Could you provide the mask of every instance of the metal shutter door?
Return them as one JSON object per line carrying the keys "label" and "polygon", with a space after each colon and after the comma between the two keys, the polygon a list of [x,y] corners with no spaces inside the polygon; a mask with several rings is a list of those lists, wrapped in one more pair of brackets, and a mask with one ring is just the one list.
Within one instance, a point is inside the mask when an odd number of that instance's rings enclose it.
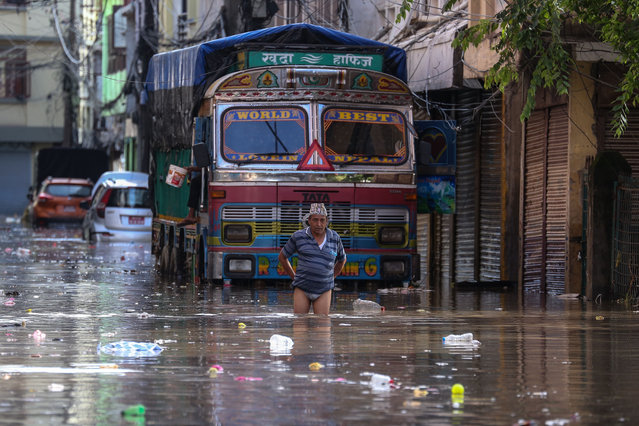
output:
{"label": "metal shutter door", "polygon": [[620,138],[616,138],[612,129],[612,123],[613,115],[612,111],[608,111],[606,115],[604,139],[604,149],[617,151],[623,155],[630,165],[632,169],[632,176],[639,179],[639,109],[629,109],[628,114],[627,129]]}
{"label": "metal shutter door", "polygon": [[565,288],[568,178],[568,127],[567,107],[563,105],[547,109],[534,111],[527,123],[526,128],[524,176],[523,263],[523,291],[536,291],[552,293],[563,293]]}
{"label": "metal shutter door", "polygon": [[526,132],[524,154],[523,233],[523,291],[540,291],[545,285],[542,275],[542,265],[544,258],[544,220],[545,163],[547,110],[539,110],[532,113],[526,124]]}
{"label": "metal shutter door", "polygon": [[568,137],[569,123],[566,106],[558,106],[550,109],[547,149],[546,228],[546,292],[556,294],[564,293],[565,289],[566,257],[567,253],[567,208],[568,186]]}
{"label": "metal shutter door", "polygon": [[[11,147],[0,150],[0,214],[5,215],[21,215],[29,203],[27,195],[31,180],[32,180],[31,151],[25,148],[20,148],[12,149]],[[39,182],[34,182],[34,186],[39,185]]]}
{"label": "metal shutter door", "polygon": [[480,241],[479,248],[480,252],[479,277],[480,281],[499,281],[501,276],[502,202],[501,196],[502,190],[502,127],[500,119],[502,96],[498,95],[491,99],[492,93],[484,92],[481,99],[487,103],[482,110],[481,119],[481,132],[480,187],[479,230]]}
{"label": "metal shutter door", "polygon": [[474,107],[478,105],[480,91],[466,91],[457,95],[456,103],[462,107],[456,114],[456,120],[461,129],[457,136],[456,196],[455,233],[455,245],[454,260],[455,270],[453,275],[455,282],[473,281],[477,280],[475,269],[478,244],[477,237],[478,178],[478,165],[479,153],[477,145],[478,140],[474,116]]}

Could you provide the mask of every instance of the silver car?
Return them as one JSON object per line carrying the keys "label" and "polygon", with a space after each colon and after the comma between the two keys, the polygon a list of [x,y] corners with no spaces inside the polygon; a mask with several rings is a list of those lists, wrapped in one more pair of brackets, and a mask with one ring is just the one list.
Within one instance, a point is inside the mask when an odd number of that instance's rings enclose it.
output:
{"label": "silver car", "polygon": [[109,178],[98,184],[91,201],[80,205],[88,210],[82,224],[82,233],[83,239],[93,242],[97,241],[112,242],[147,242],[152,240],[152,220],[151,199],[148,187],[148,174],[136,172],[127,177],[121,176],[114,178]]}

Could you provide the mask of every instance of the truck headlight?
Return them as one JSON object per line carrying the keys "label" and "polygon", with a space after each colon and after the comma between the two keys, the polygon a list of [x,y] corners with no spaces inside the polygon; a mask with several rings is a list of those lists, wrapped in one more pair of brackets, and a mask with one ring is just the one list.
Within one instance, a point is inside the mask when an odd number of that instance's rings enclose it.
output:
{"label": "truck headlight", "polygon": [[405,229],[401,227],[382,227],[379,232],[379,240],[381,244],[386,244],[399,245],[404,244],[405,240]]}
{"label": "truck headlight", "polygon": [[252,231],[250,226],[245,224],[235,224],[231,225],[226,225],[224,228],[224,241],[228,243],[249,243],[252,239]]}
{"label": "truck headlight", "polygon": [[231,258],[228,262],[228,273],[238,273],[247,274],[252,272],[253,268],[253,263],[251,259],[243,258]]}

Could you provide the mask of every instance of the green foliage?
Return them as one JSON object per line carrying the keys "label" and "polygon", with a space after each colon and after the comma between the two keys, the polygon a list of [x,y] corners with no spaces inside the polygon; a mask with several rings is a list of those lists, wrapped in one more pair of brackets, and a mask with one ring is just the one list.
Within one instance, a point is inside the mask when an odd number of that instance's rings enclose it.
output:
{"label": "green foliage", "polygon": [[401,6],[395,21],[395,23],[399,23],[404,19],[406,18],[407,13],[411,10],[413,2],[413,0],[402,0]]}
{"label": "green foliage", "polygon": [[[564,35],[566,24],[582,24],[582,28],[590,31],[590,40],[608,43],[619,55],[619,61],[628,68],[618,89],[619,94],[613,107],[615,116],[614,129],[618,137],[627,129],[627,116],[629,108],[639,106],[639,0],[511,0],[494,18],[484,19],[460,32],[452,45],[466,50],[471,46],[477,46],[484,40],[497,34],[499,39],[490,47],[498,53],[498,60],[488,71],[485,82],[486,87],[497,86],[503,91],[508,84],[518,81],[521,74],[525,72],[530,76],[530,84],[521,117],[522,121],[529,117],[535,106],[535,94],[539,88],[553,89],[559,94],[567,94],[570,85],[569,76],[575,65],[572,53],[573,40],[567,40]],[[413,0],[403,0],[398,23],[405,15]],[[461,0],[447,0],[443,10],[448,11]]]}

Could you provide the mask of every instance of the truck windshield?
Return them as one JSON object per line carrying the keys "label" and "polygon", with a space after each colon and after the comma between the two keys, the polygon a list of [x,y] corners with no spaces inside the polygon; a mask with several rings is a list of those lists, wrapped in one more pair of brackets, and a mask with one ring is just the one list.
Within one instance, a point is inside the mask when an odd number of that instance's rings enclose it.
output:
{"label": "truck windshield", "polygon": [[324,145],[327,157],[332,162],[338,164],[401,164],[407,159],[405,121],[403,115],[397,111],[341,108],[328,108],[323,113]]}
{"label": "truck windshield", "polygon": [[222,117],[223,128],[222,132],[223,154],[226,160],[239,163],[248,162],[299,162],[306,150],[307,130],[307,117],[304,109],[292,107],[255,107],[251,108],[231,108],[225,111]]}

